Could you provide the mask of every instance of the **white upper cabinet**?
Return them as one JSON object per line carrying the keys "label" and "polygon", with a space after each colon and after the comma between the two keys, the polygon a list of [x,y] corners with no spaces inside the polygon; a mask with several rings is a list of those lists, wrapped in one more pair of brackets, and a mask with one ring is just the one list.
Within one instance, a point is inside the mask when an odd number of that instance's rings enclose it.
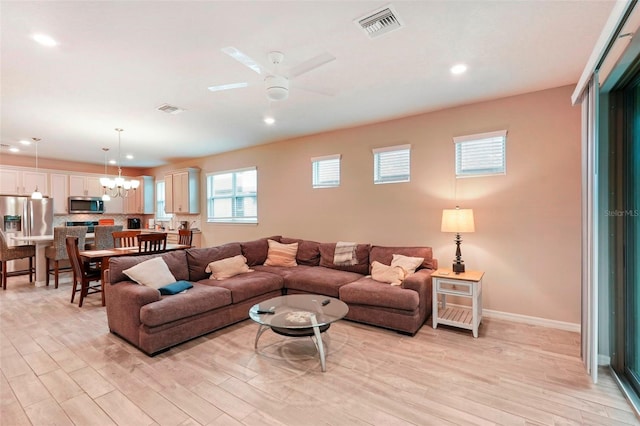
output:
{"label": "white upper cabinet", "polygon": [[95,176],[69,175],[69,196],[83,196],[100,197],[103,193],[103,188],[100,182],[100,177]]}
{"label": "white upper cabinet", "polygon": [[189,168],[187,169],[176,170],[165,175],[165,212],[177,214],[199,214],[199,196],[200,170],[195,168]]}
{"label": "white upper cabinet", "polygon": [[0,171],[0,193],[6,195],[29,195],[37,188],[45,196],[50,196],[47,173],[33,170],[23,170],[3,168]]}

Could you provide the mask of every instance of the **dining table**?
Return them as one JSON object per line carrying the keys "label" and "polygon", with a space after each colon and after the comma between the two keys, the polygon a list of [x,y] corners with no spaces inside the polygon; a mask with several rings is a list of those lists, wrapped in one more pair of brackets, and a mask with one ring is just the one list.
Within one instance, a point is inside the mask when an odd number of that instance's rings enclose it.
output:
{"label": "dining table", "polygon": [[[109,249],[81,250],[79,252],[80,256],[87,262],[99,262],[101,270],[101,282],[103,286],[105,283],[105,273],[109,266],[109,260],[114,257],[129,256],[135,256],[158,253],[159,252],[147,253],[149,252],[140,251],[138,246],[131,247],[121,247]],[[160,252],[161,253],[191,248],[191,245],[167,243],[165,249]]]}

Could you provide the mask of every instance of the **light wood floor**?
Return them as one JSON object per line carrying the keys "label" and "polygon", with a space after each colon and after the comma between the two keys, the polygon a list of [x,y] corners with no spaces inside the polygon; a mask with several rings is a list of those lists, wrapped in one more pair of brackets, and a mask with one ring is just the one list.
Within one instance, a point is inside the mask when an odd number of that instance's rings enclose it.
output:
{"label": "light wood floor", "polygon": [[198,425],[477,425],[613,425],[640,424],[605,368],[600,373],[600,384],[592,385],[579,359],[579,335],[574,333],[486,318],[480,329],[480,338],[473,339],[470,332],[440,326],[436,331],[427,323],[414,338],[344,320],[333,325],[324,337],[328,347],[327,372],[322,374],[312,340],[287,338],[267,332],[261,338],[258,354],[252,349],[257,325],[248,320],[197,339],[150,359],[107,331],[105,310],[99,304],[99,295],[90,295],[82,309],[69,303],[70,284],[61,284],[60,289],[33,288],[24,277],[13,277],[6,291],[0,291],[0,424],[5,425]]}

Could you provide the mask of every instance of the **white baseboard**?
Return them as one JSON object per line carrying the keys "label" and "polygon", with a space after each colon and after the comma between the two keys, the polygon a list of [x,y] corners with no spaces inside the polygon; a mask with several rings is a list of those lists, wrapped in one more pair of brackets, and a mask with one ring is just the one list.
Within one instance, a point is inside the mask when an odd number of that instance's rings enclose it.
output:
{"label": "white baseboard", "polygon": [[580,324],[560,321],[524,315],[505,312],[486,309],[483,309],[483,316],[490,318],[502,319],[517,322],[547,327],[580,333],[581,328]]}
{"label": "white baseboard", "polygon": [[[486,309],[483,309],[482,312],[484,317],[500,319],[516,322],[558,329],[580,333],[581,332],[581,328],[580,324],[547,319],[543,318],[505,312]],[[469,308],[469,305],[463,305],[448,303],[447,305],[459,307]]]}
{"label": "white baseboard", "polygon": [[610,357],[606,355],[600,354],[598,354],[598,365],[601,366],[606,366],[610,365]]}

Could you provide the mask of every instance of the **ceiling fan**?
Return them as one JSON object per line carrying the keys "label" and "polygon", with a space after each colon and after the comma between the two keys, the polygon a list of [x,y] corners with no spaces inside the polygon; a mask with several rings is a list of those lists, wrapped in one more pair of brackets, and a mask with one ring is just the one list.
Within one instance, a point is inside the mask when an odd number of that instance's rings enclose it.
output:
{"label": "ceiling fan", "polygon": [[[309,59],[289,69],[287,73],[282,73],[278,72],[279,65],[284,59],[284,53],[277,51],[269,52],[267,56],[274,69],[269,69],[239,50],[233,47],[226,47],[220,50],[223,52],[260,75],[264,77],[264,83],[267,98],[273,101],[277,101],[287,99],[289,92],[289,84],[292,79],[317,68],[336,59],[335,57],[326,52]],[[211,92],[248,87],[252,83],[246,82],[236,82],[227,84],[212,86],[208,88]]]}

